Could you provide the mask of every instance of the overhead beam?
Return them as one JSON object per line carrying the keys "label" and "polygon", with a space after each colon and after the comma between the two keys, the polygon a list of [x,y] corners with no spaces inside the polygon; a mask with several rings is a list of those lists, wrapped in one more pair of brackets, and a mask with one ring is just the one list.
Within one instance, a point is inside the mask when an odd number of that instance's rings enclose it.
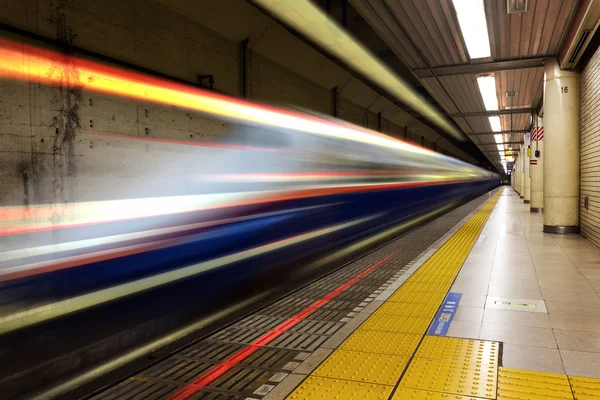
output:
{"label": "overhead beam", "polygon": [[519,150],[482,150],[483,153],[495,153],[504,152],[505,154],[512,153],[518,154],[519,152]]}
{"label": "overhead beam", "polygon": [[525,143],[522,141],[518,142],[503,142],[497,143],[493,142],[487,143],[479,143],[478,145],[488,146],[489,145],[522,145]]}
{"label": "overhead beam", "polygon": [[460,118],[469,117],[476,117],[481,116],[485,117],[502,115],[519,114],[529,114],[533,112],[533,110],[530,106],[526,108],[522,108],[506,109],[494,111],[483,111],[479,112],[463,113],[449,114],[450,117],[462,117]]}
{"label": "overhead beam", "polygon": [[550,58],[545,57],[540,57],[536,58],[528,58],[493,62],[464,64],[426,68],[413,69],[414,74],[419,78],[426,78],[440,76],[446,76],[470,74],[479,74],[518,69],[523,69],[543,67],[545,61]]}
{"label": "overhead beam", "polygon": [[492,135],[501,134],[522,133],[529,133],[531,129],[523,129],[521,130],[511,130],[495,132],[491,131],[487,132],[467,133],[468,136],[477,136]]}

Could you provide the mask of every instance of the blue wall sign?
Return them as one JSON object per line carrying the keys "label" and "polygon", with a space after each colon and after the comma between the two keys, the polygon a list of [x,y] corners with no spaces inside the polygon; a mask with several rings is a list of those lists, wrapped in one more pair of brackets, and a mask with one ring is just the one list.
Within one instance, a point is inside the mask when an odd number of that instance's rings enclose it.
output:
{"label": "blue wall sign", "polygon": [[428,333],[430,335],[445,336],[447,332],[450,325],[452,319],[455,313],[461,298],[462,294],[460,293],[449,293],[446,298],[443,304],[441,309],[438,313]]}

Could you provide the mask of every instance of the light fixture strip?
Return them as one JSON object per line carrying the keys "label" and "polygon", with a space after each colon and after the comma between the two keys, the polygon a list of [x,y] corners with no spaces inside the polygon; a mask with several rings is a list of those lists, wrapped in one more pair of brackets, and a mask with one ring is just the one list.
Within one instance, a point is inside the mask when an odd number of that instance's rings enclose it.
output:
{"label": "light fixture strip", "polygon": [[469,55],[471,59],[485,58],[491,56],[489,38],[483,0],[453,0],[454,5],[461,30]]}
{"label": "light fixture strip", "polygon": [[488,117],[489,122],[491,126],[492,131],[494,132],[498,132],[502,131],[500,120],[500,117],[498,116],[491,116],[493,117]]}
{"label": "light fixture strip", "polygon": [[495,80],[494,76],[489,75],[487,76],[481,76],[477,78],[477,81],[481,95],[483,99],[484,104],[487,111],[495,111],[499,109]]}

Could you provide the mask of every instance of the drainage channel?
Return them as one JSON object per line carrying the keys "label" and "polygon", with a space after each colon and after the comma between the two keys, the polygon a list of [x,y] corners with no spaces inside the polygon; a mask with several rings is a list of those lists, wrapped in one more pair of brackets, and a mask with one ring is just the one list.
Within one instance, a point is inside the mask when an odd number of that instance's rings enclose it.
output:
{"label": "drainage channel", "polygon": [[259,347],[189,398],[194,399],[260,400],[349,321],[361,311],[395,280],[403,275],[427,249],[459,222],[486,200],[488,196],[481,196],[464,205],[354,261],[342,268],[304,287],[171,356],[149,368],[93,397],[93,399],[164,399],[178,393],[196,379],[237,353],[253,345],[255,341],[326,295],[388,256],[387,260],[373,271],[266,344]]}

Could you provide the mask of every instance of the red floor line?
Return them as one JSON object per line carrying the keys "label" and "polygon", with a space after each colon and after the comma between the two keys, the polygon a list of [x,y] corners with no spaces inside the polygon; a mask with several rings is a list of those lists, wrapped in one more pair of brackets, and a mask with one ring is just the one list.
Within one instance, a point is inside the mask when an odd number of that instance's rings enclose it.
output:
{"label": "red floor line", "polygon": [[291,317],[243,348],[210,369],[170,397],[169,400],[182,400],[187,399],[201,390],[255,352],[303,320],[340,294],[372,272],[401,250],[399,249],[389,254],[376,263],[316,301],[300,312]]}

